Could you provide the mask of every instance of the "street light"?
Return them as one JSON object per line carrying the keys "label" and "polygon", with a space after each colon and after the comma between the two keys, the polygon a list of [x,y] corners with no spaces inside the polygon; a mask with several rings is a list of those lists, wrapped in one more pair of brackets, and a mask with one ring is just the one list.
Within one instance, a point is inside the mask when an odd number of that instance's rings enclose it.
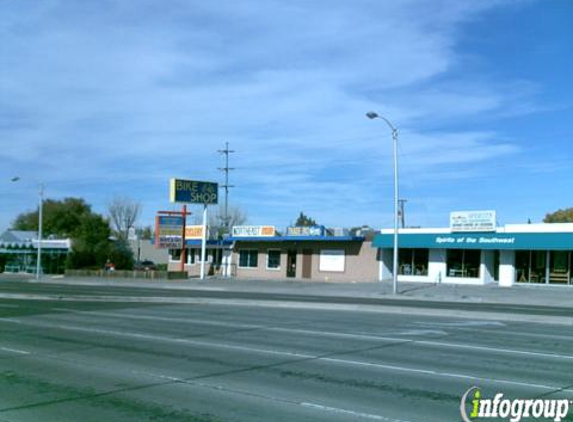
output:
{"label": "street light", "polygon": [[[43,219],[43,204],[44,188],[44,184],[40,182],[39,185],[39,204],[38,227],[38,238],[37,255],[36,276],[36,280],[40,281],[41,275],[41,267],[42,245],[42,241]],[[11,179],[12,182],[17,182],[21,178],[16,176]]]}
{"label": "street light", "polygon": [[397,295],[397,284],[398,262],[398,226],[399,214],[398,201],[399,195],[398,172],[397,144],[398,140],[398,131],[389,120],[373,111],[371,111],[365,114],[370,119],[374,119],[378,118],[384,121],[388,125],[391,130],[393,141],[394,171],[394,236],[393,259],[393,294]]}

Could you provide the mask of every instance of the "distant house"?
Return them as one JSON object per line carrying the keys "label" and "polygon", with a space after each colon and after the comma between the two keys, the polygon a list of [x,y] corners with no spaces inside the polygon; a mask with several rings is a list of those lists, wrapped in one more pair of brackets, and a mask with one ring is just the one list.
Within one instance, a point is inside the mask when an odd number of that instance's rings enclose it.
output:
{"label": "distant house", "polygon": [[[26,272],[31,273],[36,272],[38,245],[38,233],[34,231],[7,230],[0,235],[0,272]],[[41,241],[42,255],[42,272],[49,274],[60,274],[64,272],[66,258],[71,248],[71,239],[57,239],[52,236],[49,236]]]}

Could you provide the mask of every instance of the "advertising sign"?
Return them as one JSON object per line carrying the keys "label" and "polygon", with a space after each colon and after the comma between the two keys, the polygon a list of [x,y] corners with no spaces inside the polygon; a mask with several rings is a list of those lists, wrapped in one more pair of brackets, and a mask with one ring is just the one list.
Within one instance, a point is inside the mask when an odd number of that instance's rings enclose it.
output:
{"label": "advertising sign", "polygon": [[201,225],[193,225],[191,226],[186,226],[185,231],[185,238],[188,239],[202,239],[203,235],[203,226]]}
{"label": "advertising sign", "polygon": [[289,236],[324,236],[325,232],[325,226],[311,226],[309,227],[287,227],[286,235]]}
{"label": "advertising sign", "polygon": [[276,230],[274,226],[233,226],[232,231],[232,237],[271,237],[276,235]]}
{"label": "advertising sign", "polygon": [[156,216],[156,231],[155,229],[156,236],[155,247],[159,248],[182,249],[183,217],[173,216]]}
{"label": "advertising sign", "polygon": [[175,203],[185,203],[210,205],[218,203],[218,184],[213,182],[196,181],[177,179],[170,179],[170,202]]}
{"label": "advertising sign", "polygon": [[321,250],[320,253],[319,267],[319,271],[324,272],[344,272],[345,268],[345,250]]}
{"label": "advertising sign", "polygon": [[450,228],[452,232],[494,232],[496,229],[496,212],[491,210],[487,210],[485,211],[459,211],[450,213]]}

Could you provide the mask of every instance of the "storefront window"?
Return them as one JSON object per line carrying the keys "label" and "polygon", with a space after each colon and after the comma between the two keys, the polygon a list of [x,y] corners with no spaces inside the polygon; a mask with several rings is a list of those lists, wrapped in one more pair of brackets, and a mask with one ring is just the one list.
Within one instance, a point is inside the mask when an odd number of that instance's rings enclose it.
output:
{"label": "storefront window", "polygon": [[187,249],[186,253],[187,263],[188,264],[195,264],[195,250],[193,249]]}
{"label": "storefront window", "polygon": [[173,261],[179,261],[181,257],[181,249],[169,249],[169,251],[170,259]]}
{"label": "storefront window", "polygon": [[281,251],[278,249],[274,250],[268,250],[267,255],[267,269],[280,269],[280,261]]}
{"label": "storefront window", "polygon": [[546,259],[547,251],[516,251],[515,267],[516,269],[516,278],[517,282],[532,283],[545,283],[546,275]]}
{"label": "storefront window", "polygon": [[571,265],[570,267],[571,257],[570,259],[571,253],[568,251],[550,251],[550,264],[549,283],[556,284],[570,284]]}
{"label": "storefront window", "polygon": [[449,249],[447,252],[447,273],[449,277],[474,278],[479,278],[480,274],[481,254],[481,250],[475,250]]}
{"label": "storefront window", "polygon": [[258,265],[258,251],[254,249],[240,249],[239,252],[239,268],[256,268]]}
{"label": "storefront window", "polygon": [[398,275],[413,275],[426,276],[428,273],[428,264],[429,256],[428,249],[399,249],[399,268]]}

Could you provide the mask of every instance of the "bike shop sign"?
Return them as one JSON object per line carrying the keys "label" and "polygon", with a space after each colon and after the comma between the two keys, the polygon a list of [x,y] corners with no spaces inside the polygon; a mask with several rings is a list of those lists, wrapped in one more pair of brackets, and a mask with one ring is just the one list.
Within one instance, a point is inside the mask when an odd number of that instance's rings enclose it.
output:
{"label": "bike shop sign", "polygon": [[201,204],[208,205],[218,204],[218,184],[213,182],[198,181],[177,179],[170,179],[170,202],[175,203]]}

